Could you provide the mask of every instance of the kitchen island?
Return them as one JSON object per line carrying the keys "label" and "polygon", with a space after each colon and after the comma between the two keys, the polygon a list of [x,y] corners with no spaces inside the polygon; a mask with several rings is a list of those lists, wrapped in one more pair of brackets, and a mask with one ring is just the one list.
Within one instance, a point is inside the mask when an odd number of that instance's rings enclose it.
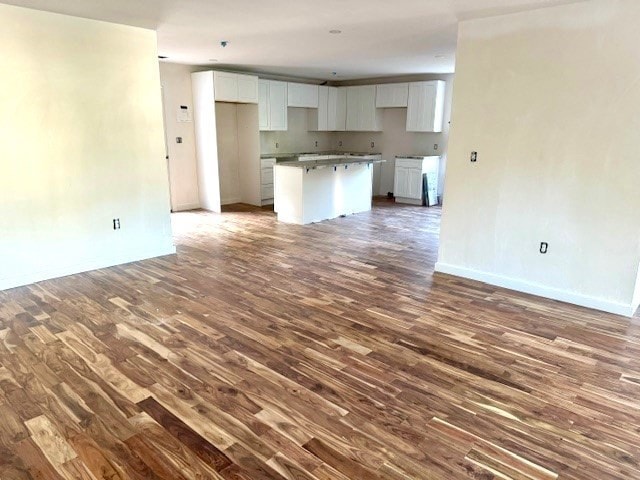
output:
{"label": "kitchen island", "polygon": [[311,161],[287,161],[277,163],[274,168],[274,207],[278,220],[286,223],[307,224],[370,210],[372,205],[372,186],[373,164],[384,162],[376,157],[346,157]]}

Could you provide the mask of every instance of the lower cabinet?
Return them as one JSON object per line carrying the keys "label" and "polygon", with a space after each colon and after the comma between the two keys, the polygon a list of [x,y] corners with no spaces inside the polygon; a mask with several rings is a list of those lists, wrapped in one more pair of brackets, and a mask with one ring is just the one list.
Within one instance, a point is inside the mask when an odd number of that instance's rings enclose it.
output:
{"label": "lower cabinet", "polygon": [[396,167],[394,185],[394,195],[397,197],[416,200],[422,200],[422,172],[421,168],[416,168]]}
{"label": "lower cabinet", "polygon": [[263,158],[261,161],[261,201],[262,205],[270,205],[274,203],[273,199],[274,197],[274,167],[276,163],[276,158]]}
{"label": "lower cabinet", "polygon": [[437,189],[440,157],[434,156],[430,157],[402,158],[396,158],[394,182],[394,196],[397,203],[406,203],[418,205],[422,205],[424,196],[423,179],[426,174],[427,186],[426,204],[430,206],[438,204]]}

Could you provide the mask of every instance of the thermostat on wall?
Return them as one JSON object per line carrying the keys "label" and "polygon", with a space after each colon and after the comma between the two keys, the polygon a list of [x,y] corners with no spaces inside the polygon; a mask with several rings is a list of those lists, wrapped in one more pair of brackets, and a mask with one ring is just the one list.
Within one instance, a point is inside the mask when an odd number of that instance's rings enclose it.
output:
{"label": "thermostat on wall", "polygon": [[187,123],[192,121],[192,116],[191,111],[188,106],[184,105],[181,105],[178,109],[177,118],[177,122],[182,123]]}

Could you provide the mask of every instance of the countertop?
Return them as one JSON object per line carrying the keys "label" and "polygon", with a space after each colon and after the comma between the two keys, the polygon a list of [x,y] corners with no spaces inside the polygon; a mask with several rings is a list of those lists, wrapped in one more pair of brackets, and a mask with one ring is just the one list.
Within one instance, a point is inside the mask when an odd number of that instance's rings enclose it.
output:
{"label": "countertop", "polygon": [[383,163],[387,160],[358,159],[349,156],[345,156],[337,159],[327,160],[297,161],[278,162],[276,166],[283,166],[306,169],[314,169],[320,167],[328,167],[342,165],[360,164],[379,163]]}
{"label": "countertop", "polygon": [[348,152],[326,151],[321,151],[317,152],[312,152],[290,153],[264,153],[260,155],[260,158],[296,158],[301,156],[320,155],[343,155],[346,157],[351,155],[354,156],[377,155],[381,155],[381,152]]}

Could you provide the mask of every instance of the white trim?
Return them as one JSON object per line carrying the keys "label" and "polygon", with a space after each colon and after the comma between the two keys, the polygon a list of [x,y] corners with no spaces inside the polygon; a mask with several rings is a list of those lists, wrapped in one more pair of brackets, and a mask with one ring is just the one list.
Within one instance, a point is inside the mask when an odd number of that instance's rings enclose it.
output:
{"label": "white trim", "polygon": [[85,259],[76,263],[72,263],[58,267],[42,270],[35,272],[22,273],[14,276],[0,277],[0,290],[4,290],[32,284],[42,281],[109,267],[177,253],[174,245],[157,246],[152,249],[147,248],[143,249],[135,249],[117,252],[111,255]]}
{"label": "white trim", "polygon": [[634,315],[636,309],[630,304],[624,304],[600,298],[588,296],[539,284],[528,282],[524,280],[513,278],[453,265],[437,262],[435,266],[435,271],[441,273],[471,279],[504,288],[577,305],[614,314],[630,317]]}
{"label": "white trim", "polygon": [[201,203],[198,202],[194,203],[187,203],[178,205],[172,210],[175,212],[186,211],[200,209],[200,204]]}

